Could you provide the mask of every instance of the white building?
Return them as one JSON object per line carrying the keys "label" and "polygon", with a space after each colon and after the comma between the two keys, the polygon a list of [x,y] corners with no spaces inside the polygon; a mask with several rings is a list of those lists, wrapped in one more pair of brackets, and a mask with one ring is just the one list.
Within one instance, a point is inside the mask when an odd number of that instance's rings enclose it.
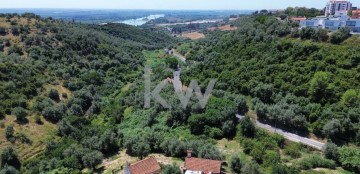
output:
{"label": "white building", "polygon": [[324,20],[326,19],[322,18],[312,18],[314,19],[300,21],[300,25],[302,28],[306,27],[310,27],[316,29],[320,29],[324,28]]}
{"label": "white building", "polygon": [[346,21],[346,26],[350,28],[352,31],[352,32],[356,33],[360,33],[360,19],[354,19]]}
{"label": "white building", "polygon": [[352,10],[352,3],[348,1],[344,0],[330,0],[327,4],[325,10],[325,16],[334,15],[347,15],[348,11],[351,10]]}

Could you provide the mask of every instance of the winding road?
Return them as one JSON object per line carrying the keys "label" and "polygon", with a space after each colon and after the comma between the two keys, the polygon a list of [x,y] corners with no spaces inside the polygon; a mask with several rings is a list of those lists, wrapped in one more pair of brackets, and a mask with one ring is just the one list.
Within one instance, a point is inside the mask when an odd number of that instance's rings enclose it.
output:
{"label": "winding road", "polygon": [[[265,124],[262,123],[257,120],[256,121],[256,125],[261,128],[268,130],[270,132],[271,132],[279,134],[283,136],[287,139],[291,141],[303,144],[314,148],[321,151],[325,145],[326,144],[315,140],[304,137],[288,132],[278,128],[275,128],[269,125]],[[236,117],[240,120],[246,116],[236,115]]]}
{"label": "winding road", "polygon": [[174,49],[170,50],[172,51],[172,55],[173,55],[179,59],[183,62],[186,62],[186,60],[185,56],[182,55]]}

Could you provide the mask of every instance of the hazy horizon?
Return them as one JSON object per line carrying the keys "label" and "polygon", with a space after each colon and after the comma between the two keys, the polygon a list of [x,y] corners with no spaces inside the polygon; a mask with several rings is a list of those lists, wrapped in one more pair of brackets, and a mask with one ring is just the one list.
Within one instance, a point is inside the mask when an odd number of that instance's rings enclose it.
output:
{"label": "hazy horizon", "polygon": [[[114,0],[107,0],[106,2],[95,0],[75,0],[77,1],[65,0],[56,2],[51,0],[29,0],[24,2],[23,0],[3,0],[1,9],[79,9],[90,10],[88,9],[97,10],[249,10],[272,9],[284,9],[288,7],[304,7],[321,9],[325,7],[327,0],[303,0],[299,1],[287,0],[272,0],[271,2],[260,0],[255,0],[249,1],[239,0],[235,1],[231,0],[224,1],[220,0],[196,0],[198,1],[184,0],[180,1],[174,0],[167,0],[167,3],[162,0],[154,0],[150,1],[146,0],[132,0],[131,2],[127,2]],[[358,4],[354,4],[355,7]]]}

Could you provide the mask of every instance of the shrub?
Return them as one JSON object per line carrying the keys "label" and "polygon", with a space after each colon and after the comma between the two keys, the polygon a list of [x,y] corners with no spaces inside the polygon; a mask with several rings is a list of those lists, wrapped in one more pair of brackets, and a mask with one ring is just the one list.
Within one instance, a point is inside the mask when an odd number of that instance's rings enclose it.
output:
{"label": "shrub", "polygon": [[42,121],[40,116],[39,115],[35,115],[34,118],[36,123],[40,125],[43,124],[43,121]]}
{"label": "shrub", "polygon": [[23,55],[22,49],[20,47],[16,46],[11,46],[8,51],[8,53],[9,55],[15,53],[16,54]]}
{"label": "shrub", "polygon": [[162,169],[161,174],[182,174],[182,173],[179,167],[175,164],[171,165],[166,165],[162,167]]}
{"label": "shrub", "polygon": [[19,35],[19,33],[20,33],[18,28],[14,26],[14,27],[11,28],[12,34],[15,35]]}
{"label": "shrub", "polygon": [[263,160],[265,165],[270,166],[272,166],[273,165],[281,162],[281,159],[280,154],[274,151],[270,151],[268,149],[263,157],[264,158]]}
{"label": "shrub", "polygon": [[337,161],[339,157],[339,154],[337,145],[331,142],[330,142],[326,144],[324,148],[324,154],[327,159],[329,159]]}
{"label": "shrub", "polygon": [[261,170],[260,172],[260,168],[259,166],[256,162],[252,161],[251,162],[247,162],[241,170],[242,173],[247,174],[262,174]]}
{"label": "shrub", "polygon": [[8,140],[13,137],[14,133],[14,129],[12,125],[8,125],[6,128],[5,132],[5,136],[7,140]]}
{"label": "shrub", "polygon": [[231,169],[235,174],[239,174],[241,171],[242,165],[243,167],[243,162],[241,160],[239,156],[234,156],[231,158],[230,165]]}
{"label": "shrub", "polygon": [[273,166],[272,174],[297,174],[301,172],[297,169],[297,168],[285,165],[286,164],[277,164]]}
{"label": "shrub", "polygon": [[15,151],[12,147],[8,146],[9,147],[5,147],[0,153],[0,168],[6,167],[5,166],[6,164],[10,166],[12,166],[16,168],[17,169],[19,169],[21,165],[16,152]]}
{"label": "shrub", "polygon": [[335,161],[327,159],[324,158],[318,155],[310,155],[312,156],[305,157],[298,161],[297,164],[301,170],[307,170],[319,167],[324,168],[336,169],[336,165]]}
{"label": "shrub", "polygon": [[6,164],[2,170],[0,170],[0,174],[20,174],[20,172],[16,169],[13,167]]}
{"label": "shrub", "polygon": [[352,170],[356,172],[360,172],[360,149],[355,147],[348,147],[344,146],[340,148],[339,149],[339,161],[342,165],[344,167],[347,169],[348,169]]}
{"label": "shrub", "polygon": [[28,115],[27,111],[23,108],[21,107],[17,107],[12,110],[14,111],[12,111],[15,116],[16,116],[16,120],[20,122],[24,122],[26,120],[26,116]]}
{"label": "shrub", "polygon": [[334,44],[339,44],[348,38],[350,35],[351,30],[347,27],[342,27],[344,28],[341,28],[337,31],[333,33],[330,37],[330,42]]}
{"label": "shrub", "polygon": [[59,99],[59,94],[57,90],[55,89],[51,89],[49,92],[48,97],[56,101],[60,100]]}
{"label": "shrub", "polygon": [[5,35],[6,33],[6,29],[2,27],[0,27],[0,35]]}
{"label": "shrub", "polygon": [[292,143],[291,143],[289,144],[285,147],[284,152],[285,154],[291,156],[293,158],[300,158],[301,156],[301,152],[300,154],[301,148],[300,144]]}
{"label": "shrub", "polygon": [[247,116],[241,120],[240,123],[240,130],[241,134],[247,137],[253,137],[256,130],[254,123],[251,121],[250,117]]}

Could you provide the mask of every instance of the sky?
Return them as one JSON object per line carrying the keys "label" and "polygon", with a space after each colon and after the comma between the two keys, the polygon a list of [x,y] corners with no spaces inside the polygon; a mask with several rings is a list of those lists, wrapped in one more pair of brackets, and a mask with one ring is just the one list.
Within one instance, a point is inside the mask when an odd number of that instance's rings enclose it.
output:
{"label": "sky", "polygon": [[[300,6],[320,8],[324,8],[327,0],[1,0],[0,8],[66,8],[89,9],[168,9],[172,10],[191,9],[191,10],[198,9],[198,10],[205,9],[214,10],[218,9],[223,10],[223,9],[236,10],[247,10],[270,9],[283,9],[290,6]],[[360,1],[360,0],[352,0],[355,1]]]}

